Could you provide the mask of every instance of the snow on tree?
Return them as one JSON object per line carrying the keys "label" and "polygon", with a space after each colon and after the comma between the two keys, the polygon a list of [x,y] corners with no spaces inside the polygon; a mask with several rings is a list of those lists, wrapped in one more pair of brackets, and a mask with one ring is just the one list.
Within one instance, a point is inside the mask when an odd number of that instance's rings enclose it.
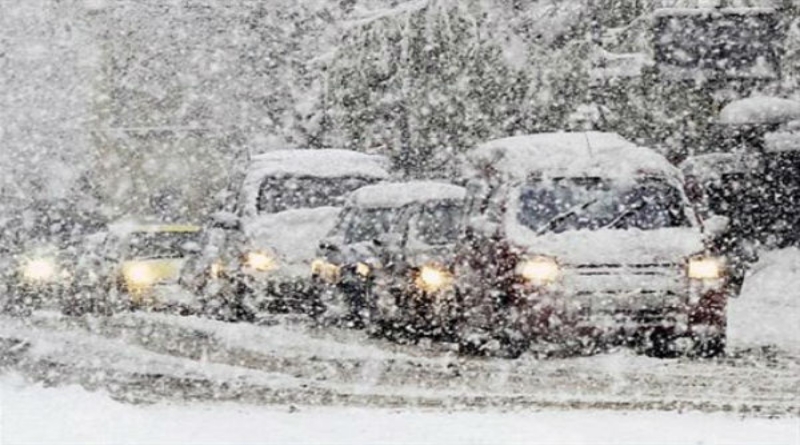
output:
{"label": "snow on tree", "polygon": [[484,140],[505,135],[557,129],[583,96],[586,85],[585,46],[563,41],[579,25],[581,14],[574,15],[574,5],[565,8],[555,3],[525,7],[515,2],[492,2],[431,0],[411,2],[351,22],[335,55],[328,66],[326,105],[331,145],[342,145],[358,149],[376,150],[392,155],[401,170],[410,177],[444,176],[453,173],[455,155]]}

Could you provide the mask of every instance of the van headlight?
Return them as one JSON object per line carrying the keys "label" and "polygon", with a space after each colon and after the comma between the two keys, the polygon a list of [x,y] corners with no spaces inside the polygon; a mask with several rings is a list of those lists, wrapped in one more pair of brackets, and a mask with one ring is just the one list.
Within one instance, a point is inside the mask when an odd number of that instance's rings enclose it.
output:
{"label": "van headlight", "polygon": [[260,272],[269,272],[275,270],[278,266],[277,260],[270,254],[263,252],[248,252],[244,258],[244,267]]}
{"label": "van headlight", "polygon": [[723,274],[723,262],[721,259],[712,257],[699,257],[690,259],[687,268],[687,273],[689,278],[699,280],[713,280],[721,278]]}
{"label": "van headlight", "polygon": [[452,286],[454,279],[453,274],[440,266],[432,265],[427,265],[420,268],[416,275],[414,282],[417,288],[425,292],[434,292],[447,289]]}
{"label": "van headlight", "polygon": [[51,258],[36,258],[27,260],[23,265],[22,270],[22,275],[26,281],[35,282],[50,282],[55,280],[58,275],[57,267],[55,259]]}
{"label": "van headlight", "polygon": [[123,275],[128,288],[133,289],[140,289],[152,286],[157,280],[156,274],[150,265],[143,263],[132,262],[125,265],[123,269]]}
{"label": "van headlight", "polygon": [[355,267],[355,270],[356,274],[363,278],[368,278],[372,271],[372,268],[367,264],[362,262],[358,262]]}
{"label": "van headlight", "polygon": [[535,257],[523,261],[518,264],[516,268],[516,273],[527,281],[537,285],[542,285],[551,283],[556,281],[560,274],[560,267],[554,259],[546,257]]}
{"label": "van headlight", "polygon": [[311,266],[311,275],[317,277],[326,282],[332,284],[338,283],[340,279],[341,270],[340,266],[319,258],[312,261]]}

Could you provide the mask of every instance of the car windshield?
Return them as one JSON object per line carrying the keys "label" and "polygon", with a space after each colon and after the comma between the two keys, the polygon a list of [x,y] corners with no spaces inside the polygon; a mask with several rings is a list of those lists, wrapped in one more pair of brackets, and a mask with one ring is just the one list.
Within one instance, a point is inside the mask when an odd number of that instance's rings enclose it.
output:
{"label": "car windshield", "polygon": [[388,233],[393,229],[396,218],[400,211],[400,208],[376,208],[372,209],[360,209],[349,212],[347,212],[344,221],[344,233],[345,243],[350,244],[371,241],[377,239],[383,234]]}
{"label": "car windshield", "polygon": [[425,205],[416,223],[417,234],[420,240],[427,244],[432,245],[450,244],[455,242],[459,232],[459,228],[463,213],[463,206],[459,203],[452,201]]}
{"label": "car windshield", "polygon": [[660,179],[646,179],[623,185],[598,178],[562,178],[549,181],[539,181],[523,186],[520,191],[520,205],[517,217],[521,224],[539,233],[550,232],[558,233],[570,230],[594,230],[605,228],[649,230],[668,227],[687,226],[689,222],[684,210],[681,192]]}
{"label": "car windshield", "polygon": [[201,231],[185,232],[137,232],[131,235],[129,241],[129,250],[128,257],[140,259],[157,258],[179,258],[185,256],[190,252],[195,252],[200,250],[200,245]]}
{"label": "car windshield", "polygon": [[257,204],[258,213],[269,214],[294,209],[314,208],[328,206],[341,206],[345,195],[356,189],[375,181],[366,178],[354,177],[320,178],[316,177],[268,177],[263,180],[260,189]]}

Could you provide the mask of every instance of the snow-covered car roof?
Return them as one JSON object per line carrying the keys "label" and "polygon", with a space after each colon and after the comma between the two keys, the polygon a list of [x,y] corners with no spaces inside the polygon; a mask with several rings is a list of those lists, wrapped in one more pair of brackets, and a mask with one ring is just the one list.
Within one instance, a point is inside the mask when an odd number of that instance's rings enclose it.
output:
{"label": "snow-covered car roof", "polygon": [[593,132],[566,132],[562,133],[545,133],[492,140],[480,145],[466,155],[473,171],[466,171],[468,175],[485,172],[496,172],[512,179],[523,180],[533,176],[562,177],[582,177],[629,178],[645,175],[653,175],[676,179],[680,179],[680,171],[654,150],[636,145],[615,133]]}
{"label": "snow-covered car roof", "polygon": [[769,124],[778,124],[800,119],[800,101],[773,97],[752,97],[731,102],[722,109],[719,116],[719,123],[724,125]]}
{"label": "snow-covered car roof", "polygon": [[296,149],[292,150],[276,150],[254,156],[249,167],[246,182],[259,180],[268,176],[306,176],[330,178],[352,176],[384,179],[389,176],[388,170],[389,162],[386,157],[378,155],[372,155],[344,149]]}
{"label": "snow-covered car roof", "polygon": [[447,183],[435,181],[420,181],[382,183],[363,187],[353,192],[350,196],[348,204],[355,207],[366,208],[385,208],[400,207],[411,204],[442,200],[464,200],[466,195],[466,190],[462,187]]}
{"label": "snow-covered car roof", "polygon": [[694,16],[717,15],[733,14],[742,15],[758,15],[775,13],[776,9],[770,6],[761,6],[749,7],[751,6],[718,8],[714,7],[661,7],[654,10],[654,17]]}
{"label": "snow-covered car roof", "polygon": [[722,174],[745,173],[753,170],[758,161],[755,155],[742,153],[710,153],[712,154],[697,155],[688,158],[679,165],[684,175],[694,177],[704,181],[721,178]]}
{"label": "snow-covered car roof", "polygon": [[800,151],[800,121],[797,121],[797,129],[793,129],[785,131],[780,131],[767,133],[764,137],[765,149],[768,152],[772,153],[794,151]]}

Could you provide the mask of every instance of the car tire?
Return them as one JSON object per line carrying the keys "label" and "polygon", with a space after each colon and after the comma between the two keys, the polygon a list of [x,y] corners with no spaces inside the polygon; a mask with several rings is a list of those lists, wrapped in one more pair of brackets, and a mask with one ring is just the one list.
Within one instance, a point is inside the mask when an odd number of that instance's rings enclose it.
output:
{"label": "car tire", "polygon": [[671,329],[663,328],[655,328],[647,335],[643,339],[645,343],[643,347],[644,354],[650,357],[659,358],[675,358],[682,355],[679,351],[678,346],[679,339],[684,337],[675,335]]}
{"label": "car tire", "polygon": [[701,358],[714,358],[725,355],[727,339],[725,333],[720,334],[708,335],[695,338],[693,347],[690,353],[692,357]]}
{"label": "car tire", "polygon": [[726,335],[723,333],[698,336],[689,334],[685,335],[677,335],[671,334],[667,329],[656,329],[650,334],[648,346],[645,350],[645,354],[652,357],[661,358],[676,358],[680,357],[701,358],[714,358],[724,355],[726,348]]}
{"label": "car tire", "polygon": [[517,359],[527,351],[530,349],[530,342],[526,340],[512,339],[506,337],[499,339],[501,348],[497,351],[496,355],[503,358],[513,359]]}

